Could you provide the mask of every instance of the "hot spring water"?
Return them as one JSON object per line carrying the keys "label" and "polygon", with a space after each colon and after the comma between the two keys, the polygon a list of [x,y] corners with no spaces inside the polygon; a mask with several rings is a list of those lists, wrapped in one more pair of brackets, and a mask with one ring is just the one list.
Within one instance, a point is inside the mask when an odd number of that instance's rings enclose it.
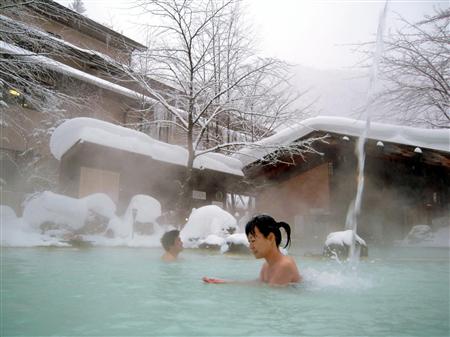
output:
{"label": "hot spring water", "polygon": [[109,335],[208,336],[227,335],[242,336],[279,335],[352,336],[356,335],[387,336],[449,336],[449,249],[422,249],[400,248],[388,250],[371,248],[370,260],[362,260],[356,268],[329,260],[305,258],[302,251],[291,250],[305,279],[304,283],[296,287],[276,288],[265,286],[220,285],[202,284],[201,277],[205,275],[244,280],[257,278],[262,261],[246,255],[225,255],[197,250],[185,250],[182,254],[183,260],[172,264],[165,264],[160,261],[161,249],[153,248],[83,248],[2,248],[1,321],[0,335],[65,335],[78,336]]}
{"label": "hot spring water", "polygon": [[[256,279],[262,263],[247,255],[224,255],[192,249],[182,252],[183,260],[170,264],[161,263],[161,249],[153,248],[46,248],[1,248],[0,335],[60,335],[83,336],[104,335],[213,336],[221,335],[242,336],[278,335],[345,336],[365,335],[378,336],[449,336],[449,307],[450,261],[449,248],[402,248],[380,249],[370,246],[370,259],[361,261],[357,266],[326,259],[304,257],[304,252],[295,249],[290,251],[297,261],[305,282],[295,287],[280,288],[264,286],[202,284],[201,277],[205,275],[240,280]],[[370,115],[366,109],[363,118],[366,122],[366,129],[358,144],[359,171],[357,193],[347,216],[347,226],[356,233],[357,221],[364,185],[364,141],[370,126]],[[381,52],[381,35],[386,8],[380,19],[374,64],[368,96],[369,103],[377,74],[376,66]],[[131,236],[132,243],[138,242],[132,230]],[[133,213],[133,224],[137,216]]]}

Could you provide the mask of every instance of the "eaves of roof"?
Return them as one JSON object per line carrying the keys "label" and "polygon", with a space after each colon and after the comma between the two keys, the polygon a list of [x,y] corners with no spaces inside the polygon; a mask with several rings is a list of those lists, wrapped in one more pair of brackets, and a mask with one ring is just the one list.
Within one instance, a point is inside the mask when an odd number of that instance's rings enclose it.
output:
{"label": "eaves of roof", "polygon": [[147,47],[101,24],[70,9],[51,0],[42,0],[37,2],[30,2],[27,7],[39,14],[43,16],[80,31],[105,43],[113,45],[118,48],[125,49],[129,48],[136,50],[145,51]]}

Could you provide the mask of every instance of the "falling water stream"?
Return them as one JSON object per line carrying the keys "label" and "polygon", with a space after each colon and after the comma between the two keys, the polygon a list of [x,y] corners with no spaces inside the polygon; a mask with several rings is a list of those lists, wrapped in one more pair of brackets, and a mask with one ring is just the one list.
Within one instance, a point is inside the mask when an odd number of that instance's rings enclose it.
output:
{"label": "falling water stream", "polygon": [[357,218],[361,209],[362,196],[364,188],[364,175],[365,155],[364,148],[366,139],[370,128],[371,118],[372,101],[375,91],[378,78],[378,69],[383,50],[383,36],[388,8],[389,0],[386,0],[384,7],[380,15],[377,30],[376,43],[370,75],[365,107],[362,114],[361,119],[366,122],[363,132],[358,141],[356,150],[357,154],[358,162],[357,191],[355,198],[351,203],[348,209],[346,220],[346,228],[352,230],[352,243],[350,248],[349,257],[349,262],[357,263],[359,259],[359,250],[355,246],[357,230]]}

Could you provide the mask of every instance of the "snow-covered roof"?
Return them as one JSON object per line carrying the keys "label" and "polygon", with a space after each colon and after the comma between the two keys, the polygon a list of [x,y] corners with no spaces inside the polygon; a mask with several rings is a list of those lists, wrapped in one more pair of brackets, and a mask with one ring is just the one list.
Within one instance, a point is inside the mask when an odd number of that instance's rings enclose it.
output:
{"label": "snow-covered roof", "polygon": [[[341,117],[320,116],[313,118],[307,119],[294,126],[289,127],[273,135],[255,143],[255,146],[247,147],[240,150],[235,156],[245,165],[249,164],[260,159],[274,151],[274,146],[280,146],[287,145],[315,131],[322,131],[357,137],[361,136],[364,131],[366,123],[365,121]],[[380,141],[415,146],[422,148],[450,152],[450,129],[427,129],[371,122],[367,138]]]}
{"label": "snow-covered roof", "polygon": [[81,53],[99,57],[104,62],[110,65],[117,67],[129,69],[127,65],[120,63],[114,59],[109,56],[102,53],[96,50],[82,48],[67,41],[59,38],[55,36],[41,30],[8,17],[0,14],[0,21],[6,22],[7,24],[17,26],[17,28],[25,31],[29,34],[33,34],[46,40],[51,41],[77,51]]}
{"label": "snow-covered roof", "polygon": [[[180,146],[165,143],[157,140],[141,132],[96,119],[82,117],[71,119],[66,121],[56,128],[51,137],[50,142],[50,148],[51,152],[56,159],[60,160],[65,153],[75,144],[79,141],[85,141],[147,156],[159,161],[186,166],[188,158],[188,151],[184,148]],[[216,153],[206,153],[196,158],[194,162],[194,168],[201,169],[208,169],[231,174],[243,177],[242,164],[238,159]]]}
{"label": "snow-covered roof", "polygon": [[[5,42],[0,41],[0,51],[16,55],[21,58],[25,59],[30,62],[38,64],[63,75],[71,77],[121,95],[134,99],[142,100],[152,105],[159,105],[160,102],[150,97],[135,91],[79,70],[57,61]],[[218,125],[219,129],[223,132],[230,132],[232,135],[236,135],[238,139],[245,139],[246,135],[238,131],[230,130],[223,126]],[[181,119],[185,119],[187,115],[187,112],[181,109],[171,106],[171,111]],[[91,52],[99,56],[104,57],[106,61],[108,56],[93,51],[83,50],[86,52]],[[203,117],[199,119],[199,124],[205,124],[208,120]],[[159,79],[158,82],[162,83]]]}
{"label": "snow-covered roof", "polygon": [[0,51],[1,51],[17,55],[22,58],[45,67],[58,73],[72,77],[82,81],[119,94],[134,99],[143,99],[153,104],[157,103],[156,100],[137,92],[100,78],[89,74],[44,56],[36,54],[22,48],[0,41]]}
{"label": "snow-covered roof", "polygon": [[116,46],[121,47],[132,47],[139,50],[145,50],[146,46],[106,26],[63,5],[55,1],[31,1],[25,6],[40,14],[46,16],[57,22],[64,24],[107,44],[111,44],[112,42],[116,42]]}
{"label": "snow-covered roof", "polygon": [[[52,59],[32,52],[5,42],[0,41],[0,51],[6,52],[12,54],[31,62],[38,64],[58,73],[71,77],[107,90],[130,98],[142,100],[152,105],[160,103],[155,99],[119,85],[76,69],[67,65]],[[187,112],[181,109],[172,106],[170,110],[181,118],[185,118],[187,116]],[[229,130],[222,126],[218,127],[223,131],[228,131],[239,136],[239,137],[244,139],[245,135],[235,130]],[[200,118],[199,123],[206,123],[206,118]]]}

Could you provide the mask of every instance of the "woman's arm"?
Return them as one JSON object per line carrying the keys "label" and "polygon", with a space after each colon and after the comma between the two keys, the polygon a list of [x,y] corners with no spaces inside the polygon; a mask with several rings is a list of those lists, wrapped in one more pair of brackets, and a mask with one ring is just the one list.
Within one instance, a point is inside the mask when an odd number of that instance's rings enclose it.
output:
{"label": "woman's arm", "polygon": [[202,278],[203,282],[207,283],[216,284],[259,284],[265,282],[265,275],[267,271],[268,265],[266,262],[262,267],[260,272],[259,279],[253,280],[241,281],[227,280],[215,278],[204,277]]}
{"label": "woman's arm", "polygon": [[215,278],[210,278],[205,276],[202,279],[204,283],[213,284],[238,284],[255,285],[260,283],[260,281],[258,280],[247,280],[243,281],[231,280],[227,280]]}
{"label": "woman's arm", "polygon": [[223,279],[214,278],[210,278],[205,276],[202,279],[204,283],[219,284],[228,283],[232,283],[232,281],[223,280]]}

